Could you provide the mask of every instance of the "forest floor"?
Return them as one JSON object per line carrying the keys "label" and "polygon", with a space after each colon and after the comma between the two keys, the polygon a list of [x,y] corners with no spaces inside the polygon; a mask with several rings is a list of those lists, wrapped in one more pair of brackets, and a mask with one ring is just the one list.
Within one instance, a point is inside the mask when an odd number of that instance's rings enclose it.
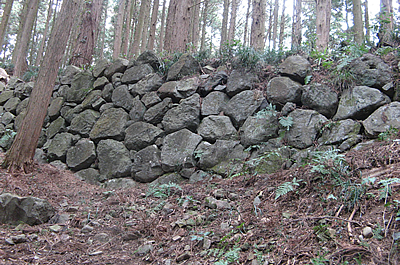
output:
{"label": "forest floor", "polygon": [[[362,150],[349,152],[338,165],[334,157],[307,163],[301,167],[268,175],[242,175],[227,179],[217,179],[204,183],[155,186],[154,188],[142,183],[135,188],[112,190],[85,183],[68,171],[61,171],[47,164],[36,165],[32,173],[11,173],[1,169],[0,176],[0,193],[10,192],[23,196],[33,196],[48,200],[56,209],[58,219],[68,216],[59,226],[47,223],[30,227],[25,224],[0,226],[0,264],[253,264],[400,264],[400,171],[400,143],[393,141],[380,141]],[[7,239],[22,234],[26,235],[24,242],[11,245],[7,243]]]}

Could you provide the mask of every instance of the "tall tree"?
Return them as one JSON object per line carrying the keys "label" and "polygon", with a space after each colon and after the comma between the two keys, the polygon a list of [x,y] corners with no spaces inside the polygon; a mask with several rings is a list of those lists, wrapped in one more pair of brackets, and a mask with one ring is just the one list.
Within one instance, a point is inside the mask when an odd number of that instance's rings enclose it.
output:
{"label": "tall tree", "polygon": [[[163,51],[164,47],[164,42],[165,28],[165,24],[166,8],[166,4],[167,0],[163,0],[163,4],[161,16],[160,28],[159,41],[159,45],[158,49],[159,51]],[[208,0],[204,0],[206,1]]]}
{"label": "tall tree", "polygon": [[145,14],[147,2],[148,0],[142,0],[141,3],[139,13],[138,22],[136,23],[134,37],[133,42],[130,49],[130,54],[137,56],[140,50],[140,44],[142,40],[143,29],[145,22]]}
{"label": "tall tree", "polygon": [[139,54],[146,50],[147,48],[147,41],[149,36],[147,35],[149,34],[150,18],[151,0],[147,0],[146,3],[144,13],[144,24],[142,30],[142,37],[140,43]]}
{"label": "tall tree", "polygon": [[205,45],[206,33],[207,19],[209,3],[209,0],[204,0],[203,3],[202,16],[201,20],[202,20],[201,40],[200,41],[200,51],[204,51],[206,49]]}
{"label": "tall tree", "polygon": [[328,47],[329,41],[330,24],[331,10],[331,0],[316,0],[316,47],[317,51],[322,52],[326,51]]}
{"label": "tall tree", "polygon": [[193,52],[197,51],[199,38],[199,34],[200,14],[200,1],[198,0],[192,0],[191,6],[189,7],[191,16],[190,14],[191,19],[190,22],[189,37],[188,42],[192,44],[190,48],[191,48],[192,53]]}
{"label": "tall tree", "polygon": [[104,15],[102,16],[102,20],[100,24],[102,25],[100,29],[100,34],[101,34],[99,42],[100,42],[98,51],[98,55],[99,59],[103,59],[104,58],[105,40],[106,31],[107,15],[108,4],[108,0],[104,0],[103,7],[102,6],[103,11],[102,11]]}
{"label": "tall tree", "polygon": [[231,41],[235,39],[236,20],[238,5],[240,4],[240,0],[232,0],[231,7],[231,14],[229,26],[228,35],[228,41]]}
{"label": "tall tree", "polygon": [[47,40],[47,37],[50,26],[50,21],[52,17],[53,7],[53,0],[49,0],[48,10],[47,15],[45,26],[42,39],[40,43],[40,46],[37,55],[36,62],[36,66],[40,66],[41,61],[43,57],[44,48]]}
{"label": "tall tree", "polygon": [[186,50],[186,46],[188,42],[188,35],[190,23],[190,14],[189,9],[191,0],[170,0],[168,11],[167,22],[164,43],[164,47],[166,51],[171,52],[178,51],[183,52]]}
{"label": "tall tree", "polygon": [[80,31],[75,41],[74,50],[72,56],[70,60],[70,64],[79,67],[86,67],[90,65],[92,61],[95,47],[97,39],[100,19],[101,13],[101,8],[103,4],[103,0],[92,0],[90,1],[85,1],[83,10],[81,16],[82,16],[80,28]]}
{"label": "tall tree", "polygon": [[25,117],[11,147],[6,154],[3,162],[2,167],[21,168],[28,172],[33,159],[44,120],[46,116],[58,71],[66,46],[69,37],[75,14],[77,10],[77,2],[81,0],[64,0],[62,6],[56,25],[50,36],[49,41],[43,61],[43,66],[39,69],[38,77],[31,94]]}
{"label": "tall tree", "polygon": [[364,20],[365,32],[366,32],[365,36],[367,43],[370,43],[371,35],[370,25],[369,22],[369,13],[368,0],[365,0],[364,3]]}
{"label": "tall tree", "polygon": [[380,10],[379,17],[380,25],[378,35],[379,41],[379,45],[390,45],[392,38],[391,33],[392,35],[393,27],[393,9],[392,0],[380,0],[381,7]]}
{"label": "tall tree", "polygon": [[252,21],[251,29],[250,44],[254,49],[259,50],[263,50],[264,48],[265,26],[265,16],[266,0],[253,0],[253,4]]}
{"label": "tall tree", "polygon": [[3,43],[5,36],[6,30],[11,12],[14,0],[7,0],[4,7],[3,14],[1,19],[0,28],[0,51],[1,51],[3,44]]}
{"label": "tall tree", "polygon": [[353,0],[353,24],[354,40],[357,44],[361,44],[364,43],[364,39],[363,22],[362,17],[361,0]]}
{"label": "tall tree", "polygon": [[151,18],[151,23],[150,28],[148,41],[148,45],[147,46],[148,50],[152,50],[154,49],[155,41],[155,35],[157,23],[158,14],[159,6],[159,0],[154,0],[153,2],[153,6]]}
{"label": "tall tree", "polygon": [[243,45],[246,46],[247,46],[248,38],[248,25],[250,14],[251,4],[251,0],[247,0],[248,4],[246,14],[245,20],[244,33]]}
{"label": "tall tree", "polygon": [[301,6],[302,1],[300,0],[293,0],[293,16],[291,45],[292,50],[295,49],[299,48],[301,45],[302,38],[302,34],[301,29],[302,29],[301,24],[302,23],[301,18]]}
{"label": "tall tree", "polygon": [[272,46],[275,51],[276,48],[276,44],[278,36],[278,27],[279,9],[279,0],[275,0],[273,15],[273,27],[272,38],[273,46]]}
{"label": "tall tree", "polygon": [[226,45],[227,37],[228,24],[229,8],[229,0],[224,0],[223,3],[223,13],[222,20],[221,35],[220,48],[224,47],[225,43]]}
{"label": "tall tree", "polygon": [[21,24],[22,30],[18,33],[22,35],[19,37],[13,52],[14,69],[13,76],[21,77],[26,70],[28,65],[26,60],[27,56],[28,45],[29,45],[35,20],[37,15],[39,4],[39,0],[32,0],[26,1],[26,5],[27,11],[26,16],[25,23]]}
{"label": "tall tree", "polygon": [[282,12],[280,24],[279,42],[279,49],[282,50],[283,48],[283,43],[285,35],[285,29],[286,23],[285,8],[285,0],[283,0],[282,3]]}
{"label": "tall tree", "polygon": [[128,55],[128,50],[130,39],[131,39],[130,36],[133,19],[134,8],[135,4],[132,3],[132,0],[128,0],[126,3],[126,8],[124,18],[125,16],[125,27],[123,33],[124,33],[122,47],[122,52],[124,55]]}
{"label": "tall tree", "polygon": [[125,8],[125,4],[126,0],[119,0],[117,19],[115,26],[114,39],[113,52],[112,59],[116,59],[120,56],[121,52],[122,36],[122,30],[124,15]]}

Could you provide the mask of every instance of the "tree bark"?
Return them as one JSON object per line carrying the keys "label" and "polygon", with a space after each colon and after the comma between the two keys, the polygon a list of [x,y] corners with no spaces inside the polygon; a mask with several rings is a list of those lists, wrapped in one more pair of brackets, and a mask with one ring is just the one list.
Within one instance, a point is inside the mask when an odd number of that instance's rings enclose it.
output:
{"label": "tree bark", "polygon": [[104,58],[105,40],[105,35],[107,19],[108,0],[104,0],[103,7],[102,7],[104,15],[102,18],[101,25],[102,25],[101,29],[101,31],[99,27],[99,31],[101,34],[100,39],[100,43],[98,51],[98,55],[99,59],[103,59]]}
{"label": "tree bark", "polygon": [[275,0],[273,15],[273,32],[272,37],[273,47],[274,51],[276,48],[276,44],[278,36],[278,23],[279,5],[279,0]]}
{"label": "tree bark", "polygon": [[365,33],[366,31],[365,38],[367,43],[369,44],[371,40],[370,26],[369,21],[369,15],[368,0],[365,0],[364,3],[364,19]]}
{"label": "tree bark", "polygon": [[248,38],[248,24],[250,15],[251,1],[252,0],[248,0],[248,4],[246,14],[245,20],[244,33],[243,45],[246,46],[247,46]]}
{"label": "tree bark", "polygon": [[202,27],[201,34],[200,47],[200,51],[202,51],[206,50],[205,43],[206,35],[207,17],[208,13],[209,1],[208,0],[204,0],[203,4],[202,17]]}
{"label": "tree bark", "polygon": [[188,35],[190,23],[189,8],[190,0],[170,0],[167,21],[165,38],[164,47],[166,51],[171,52],[177,52],[175,51],[184,52],[186,49],[186,45],[188,42]]}
{"label": "tree bark", "polygon": [[51,98],[58,71],[66,46],[69,37],[75,14],[77,10],[77,0],[64,0],[62,6],[56,25],[50,36],[49,41],[43,61],[43,67],[41,67],[38,74],[38,78],[35,84],[30,98],[25,117],[11,147],[5,156],[3,163],[3,167],[16,168],[20,168],[27,172],[32,164],[35,152],[43,123],[47,113],[47,109]]}
{"label": "tree bark", "polygon": [[147,48],[147,46],[149,34],[150,18],[151,0],[147,0],[146,3],[144,13],[144,24],[142,30],[142,38],[140,43],[139,54],[140,54],[146,50]]}
{"label": "tree bark", "polygon": [[151,18],[151,22],[149,35],[147,48],[149,49],[147,50],[154,50],[155,42],[155,35],[157,22],[159,6],[159,0],[154,0],[153,2],[153,6]]}
{"label": "tree bark", "polygon": [[253,0],[253,4],[252,23],[251,27],[250,46],[257,50],[263,50],[265,42],[264,43],[265,29],[265,15],[266,1],[264,0]]}
{"label": "tree bark", "polygon": [[166,4],[167,0],[164,0],[163,3],[161,18],[160,33],[159,41],[158,46],[159,44],[158,48],[160,52],[164,50],[164,44],[165,28],[165,24],[166,8]]}
{"label": "tree bark", "polygon": [[190,48],[192,52],[196,52],[198,47],[199,37],[199,33],[200,13],[200,0],[192,0],[191,6],[190,9],[191,14],[190,29],[190,37],[188,41],[188,42],[192,44]]}
{"label": "tree bark", "polygon": [[143,27],[144,27],[145,19],[146,1],[150,1],[148,0],[142,0],[141,3],[139,13],[138,21],[135,28],[134,38],[130,53],[134,56],[138,56],[139,51],[140,47],[140,43],[142,39]]}
{"label": "tree bark", "polygon": [[124,34],[122,45],[122,54],[126,56],[128,55],[128,50],[130,39],[130,34],[131,30],[130,30],[132,23],[131,23],[133,15],[132,0],[128,0],[126,3],[125,12],[125,16],[124,14],[125,20],[125,27],[123,30],[123,36]]}
{"label": "tree bark", "polygon": [[392,0],[381,0],[380,3],[381,5],[379,17],[380,22],[380,26],[378,34],[379,42],[378,46],[379,45],[391,45],[392,37],[391,35],[393,30],[393,9]]}
{"label": "tree bark", "polygon": [[361,0],[353,0],[353,20],[354,26],[353,24],[354,39],[355,43],[360,44],[360,45],[364,43],[364,39],[363,22],[362,17]]}
{"label": "tree bark", "polygon": [[0,25],[0,52],[2,49],[3,43],[5,36],[6,30],[11,12],[13,3],[14,0],[7,0],[4,7],[3,14]]}
{"label": "tree bark", "polygon": [[223,5],[223,14],[222,21],[221,34],[220,49],[221,49],[226,45],[227,39],[227,35],[229,10],[229,0],[224,0]]}
{"label": "tree bark", "polygon": [[301,24],[302,23],[301,18],[301,5],[302,1],[300,0],[293,0],[293,15],[292,34],[291,46],[292,50],[294,50],[298,49],[301,45],[302,36],[301,29],[302,29]]}
{"label": "tree bark", "polygon": [[114,45],[113,50],[113,54],[112,58],[115,59],[117,59],[120,55],[121,51],[122,35],[122,28],[123,24],[124,12],[125,4],[126,0],[120,0],[119,3],[119,7],[117,17],[117,21],[115,25]]}
{"label": "tree bark", "polygon": [[232,0],[231,7],[231,14],[229,26],[228,37],[228,41],[230,41],[230,42],[235,39],[236,20],[238,4],[239,5],[240,4],[240,0]]}
{"label": "tree bark", "polygon": [[47,39],[48,32],[50,27],[50,22],[52,15],[53,9],[52,4],[53,6],[53,0],[50,0],[49,3],[47,16],[44,30],[43,35],[37,55],[36,62],[36,66],[40,66],[43,56],[44,49]]}
{"label": "tree bark", "polygon": [[283,48],[283,44],[285,33],[286,20],[285,13],[285,0],[283,0],[282,3],[282,12],[280,24],[279,42],[278,46],[281,51]]}
{"label": "tree bark", "polygon": [[331,0],[316,0],[316,47],[317,51],[322,52],[326,51],[328,47],[329,41],[330,24],[331,10]]}
{"label": "tree bark", "polygon": [[80,68],[85,68],[91,65],[92,61],[98,33],[98,27],[100,19],[103,0],[93,0],[91,1],[85,1],[84,9],[82,12],[82,21],[80,27],[80,32],[77,37],[74,47],[75,47],[70,60],[70,64],[76,66]]}
{"label": "tree bark", "polygon": [[21,77],[27,69],[28,65],[26,60],[27,56],[27,52],[31,37],[32,33],[33,26],[38,12],[39,0],[31,0],[27,2],[27,11],[26,20],[23,26],[21,33],[21,37],[19,41],[21,43],[17,44],[13,53],[13,57],[16,57],[14,66],[14,70],[13,75],[19,77]]}

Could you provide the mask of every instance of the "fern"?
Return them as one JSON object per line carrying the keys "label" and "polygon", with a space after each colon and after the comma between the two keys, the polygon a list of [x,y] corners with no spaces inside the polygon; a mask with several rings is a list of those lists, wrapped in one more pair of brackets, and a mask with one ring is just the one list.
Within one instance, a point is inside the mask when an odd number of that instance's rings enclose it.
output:
{"label": "fern", "polygon": [[279,119],[279,123],[285,128],[288,132],[290,128],[293,124],[293,118],[291,117],[280,117]]}
{"label": "fern", "polygon": [[379,199],[383,199],[388,197],[391,196],[392,192],[392,190],[390,186],[391,185],[396,183],[400,183],[400,179],[398,178],[389,178],[391,179],[387,179],[379,181],[379,185],[380,183],[383,187],[380,190],[380,195]]}
{"label": "fern", "polygon": [[300,184],[299,182],[303,179],[297,180],[295,176],[291,182],[286,182],[282,184],[276,189],[275,194],[275,200],[276,200],[280,197],[290,192],[295,190],[296,186],[299,186]]}

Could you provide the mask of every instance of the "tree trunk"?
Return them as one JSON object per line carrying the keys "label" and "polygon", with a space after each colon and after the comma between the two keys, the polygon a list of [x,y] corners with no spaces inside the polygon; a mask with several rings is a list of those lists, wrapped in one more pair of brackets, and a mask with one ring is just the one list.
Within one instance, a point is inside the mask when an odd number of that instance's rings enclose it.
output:
{"label": "tree trunk", "polygon": [[5,36],[6,30],[8,23],[9,18],[11,13],[13,2],[15,0],[7,0],[4,7],[3,14],[0,25],[0,52],[2,49],[3,43]]}
{"label": "tree trunk", "polygon": [[353,18],[354,26],[353,24],[354,40],[355,42],[360,45],[364,43],[364,39],[363,24],[362,17],[361,0],[353,0]]}
{"label": "tree trunk", "polygon": [[316,0],[316,47],[317,51],[322,52],[326,51],[328,47],[329,41],[330,24],[331,10],[331,0]]}
{"label": "tree trunk", "polygon": [[186,49],[186,45],[188,42],[188,35],[190,23],[189,8],[190,0],[170,0],[167,21],[165,38],[164,47],[166,51],[171,52],[177,52],[175,51],[184,52]]}
{"label": "tree trunk", "polygon": [[285,15],[285,0],[283,0],[282,3],[282,12],[280,24],[279,42],[278,46],[281,51],[283,48],[283,44],[285,33],[286,18]]}
{"label": "tree trunk", "polygon": [[104,0],[93,0],[91,1],[85,1],[84,11],[83,9],[81,24],[79,28],[80,28],[80,32],[78,35],[74,46],[75,48],[73,52],[69,63],[76,66],[80,68],[90,66],[92,61],[98,33],[98,27],[101,14],[101,8]]}
{"label": "tree trunk", "polygon": [[50,27],[50,22],[52,15],[53,9],[52,4],[53,6],[53,0],[50,0],[49,3],[47,16],[44,30],[43,35],[37,55],[36,62],[36,66],[40,66],[42,61],[45,44],[47,40],[48,31]]}
{"label": "tree trunk", "polygon": [[26,20],[22,28],[20,42],[18,46],[16,45],[13,55],[13,57],[16,56],[13,75],[19,77],[21,77],[27,69],[27,62],[26,60],[27,56],[27,52],[31,37],[32,33],[33,26],[36,18],[39,4],[39,0],[32,0],[27,2],[27,13]]}
{"label": "tree trunk", "polygon": [[379,41],[379,45],[391,45],[392,37],[391,35],[393,30],[393,11],[392,0],[381,0],[380,3],[381,5],[379,17],[380,22],[380,26],[378,34]]}
{"label": "tree trunk", "polygon": [[292,50],[294,50],[298,49],[301,45],[302,35],[301,28],[302,30],[301,23],[302,23],[301,18],[301,0],[293,0],[293,15],[292,34],[291,46]]}
{"label": "tree trunk", "polygon": [[143,29],[145,21],[145,15],[146,5],[146,1],[150,1],[148,0],[142,0],[141,3],[139,13],[138,21],[135,28],[134,38],[130,53],[134,56],[138,56],[140,45],[142,38]]}
{"label": "tree trunk", "polygon": [[104,0],[103,7],[102,7],[104,14],[104,15],[102,18],[101,26],[102,24],[101,31],[99,27],[99,31],[101,34],[100,39],[100,43],[98,53],[99,51],[98,55],[99,59],[103,59],[104,58],[105,40],[105,35],[107,19],[108,0]]}
{"label": "tree trunk", "polygon": [[201,32],[200,51],[202,51],[206,50],[205,44],[206,34],[207,19],[209,2],[210,1],[206,0],[203,2],[202,19],[202,28]]}
{"label": "tree trunk", "polygon": [[196,52],[198,47],[199,37],[199,33],[200,13],[200,0],[192,0],[191,6],[190,9],[191,14],[190,29],[190,37],[188,41],[188,42],[192,44],[190,48],[191,48],[191,52]]}
{"label": "tree trunk", "polygon": [[223,48],[226,43],[227,39],[227,28],[229,12],[229,0],[224,0],[223,9],[222,25],[221,32],[221,36],[220,49]]}
{"label": "tree trunk", "polygon": [[122,30],[124,15],[125,4],[126,0],[120,0],[119,2],[119,6],[118,10],[117,19],[115,26],[114,41],[113,50],[113,54],[112,58],[115,59],[116,59],[120,56],[121,52],[122,34]]}
{"label": "tree trunk", "polygon": [[147,49],[147,45],[149,34],[150,18],[151,0],[147,0],[146,3],[144,13],[144,24],[142,30],[142,37],[140,45],[139,54],[140,54],[146,50]]}
{"label": "tree trunk", "polygon": [[159,0],[154,0],[153,2],[153,6],[151,18],[151,22],[149,35],[147,48],[149,49],[147,50],[154,50],[155,42],[155,35],[157,22],[159,6]]}
{"label": "tree trunk", "polygon": [[248,0],[248,4],[247,9],[246,16],[245,20],[244,33],[243,45],[246,46],[247,46],[248,36],[248,24],[250,15],[251,1],[252,0]]}
{"label": "tree trunk", "polygon": [[164,0],[163,3],[161,18],[160,33],[158,47],[158,49],[160,52],[163,51],[164,47],[164,43],[165,29],[165,24],[166,8],[166,4],[167,0]]}
{"label": "tree trunk", "polygon": [[368,0],[365,0],[364,3],[364,18],[365,28],[366,36],[365,34],[366,42],[369,44],[371,40],[370,26],[369,21],[369,15]]}
{"label": "tree trunk", "polygon": [[274,51],[276,48],[276,44],[278,36],[278,23],[279,5],[279,0],[275,0],[273,16],[273,34],[272,38],[273,46]]}
{"label": "tree trunk", "polygon": [[235,39],[236,20],[238,4],[239,5],[240,4],[240,0],[232,0],[231,7],[231,14],[229,26],[228,37],[228,41],[230,41],[230,42]]}
{"label": "tree trunk", "polygon": [[122,54],[126,56],[128,55],[128,50],[130,39],[130,34],[131,30],[130,30],[132,23],[131,23],[133,15],[132,0],[128,0],[126,3],[125,12],[125,16],[124,14],[125,20],[125,27],[123,31],[124,35],[122,45]]}
{"label": "tree trunk", "polygon": [[268,47],[270,51],[272,41],[273,33],[273,25],[274,7],[272,6],[272,2],[270,2],[269,17],[269,22],[268,27],[267,34],[266,38],[268,42]]}
{"label": "tree trunk", "polygon": [[77,0],[64,0],[62,6],[56,25],[50,36],[49,41],[43,61],[43,65],[39,71],[37,80],[32,91],[27,109],[26,115],[11,147],[5,156],[3,163],[3,167],[16,168],[21,168],[27,171],[32,163],[42,126],[47,113],[47,109],[51,98],[58,71],[66,46],[74,19],[74,15],[77,10]]}
{"label": "tree trunk", "polygon": [[257,50],[263,50],[264,48],[265,22],[265,15],[266,1],[264,0],[253,0],[253,4],[252,23],[251,27],[250,46]]}

